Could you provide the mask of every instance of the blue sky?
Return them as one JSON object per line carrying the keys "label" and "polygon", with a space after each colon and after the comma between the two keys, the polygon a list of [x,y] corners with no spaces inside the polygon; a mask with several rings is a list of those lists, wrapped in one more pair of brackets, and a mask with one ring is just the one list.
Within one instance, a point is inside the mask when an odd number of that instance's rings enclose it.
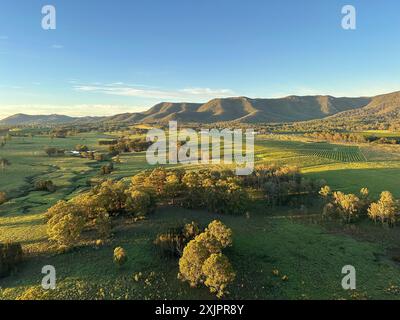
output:
{"label": "blue sky", "polygon": [[[103,115],[144,110],[161,101],[179,101],[204,102],[212,98],[229,96],[274,97],[289,95],[328,94],[339,96],[352,96],[371,95],[400,90],[400,2],[396,0],[337,1],[333,0],[203,0],[199,1],[177,0],[112,0],[46,0],[2,0],[0,6],[0,118],[18,112],[31,113],[56,113],[74,115]],[[341,28],[341,8],[348,3],[357,8],[357,30],[345,30]],[[57,16],[57,29],[45,31],[41,27],[42,7],[48,4],[55,5]]]}

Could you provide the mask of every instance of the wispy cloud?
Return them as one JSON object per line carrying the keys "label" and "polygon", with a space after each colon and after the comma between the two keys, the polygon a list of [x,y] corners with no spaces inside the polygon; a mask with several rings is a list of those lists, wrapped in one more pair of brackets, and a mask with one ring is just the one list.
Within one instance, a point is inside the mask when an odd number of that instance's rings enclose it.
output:
{"label": "wispy cloud", "polygon": [[89,92],[101,94],[131,97],[135,97],[150,98],[162,100],[187,101],[202,101],[214,98],[222,98],[237,95],[233,90],[227,89],[196,88],[187,88],[176,90],[166,90],[137,85],[128,85],[119,82],[115,83],[98,85],[89,84],[85,85],[75,85],[72,89],[82,92]]}
{"label": "wispy cloud", "polygon": [[0,35],[0,40],[8,40],[9,39],[8,36],[2,35]]}
{"label": "wispy cloud", "polygon": [[62,49],[65,47],[63,45],[59,44],[54,44],[50,47],[53,49]]}
{"label": "wispy cloud", "polygon": [[22,86],[14,85],[4,85],[0,84],[0,89],[4,89],[19,90],[24,88]]}

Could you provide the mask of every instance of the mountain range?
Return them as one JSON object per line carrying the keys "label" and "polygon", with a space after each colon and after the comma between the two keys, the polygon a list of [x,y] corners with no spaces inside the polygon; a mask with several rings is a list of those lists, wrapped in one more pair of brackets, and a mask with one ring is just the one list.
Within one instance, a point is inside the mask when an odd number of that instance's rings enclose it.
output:
{"label": "mountain range", "polygon": [[362,118],[375,116],[380,119],[388,119],[400,116],[400,92],[395,92],[372,97],[348,98],[344,97],[338,98],[330,96],[291,96],[273,99],[253,99],[245,97],[238,97],[214,99],[206,103],[174,103],[166,102],[155,105],[147,111],[139,113],[127,113],[106,117],[71,117],[63,115],[35,115],[17,114],[0,121],[0,125],[6,126],[15,125],[49,125],[79,123],[102,122],[135,123],[162,123],[172,120],[183,122],[205,123],[224,122],[229,121],[247,123],[273,123],[292,122],[341,117]]}

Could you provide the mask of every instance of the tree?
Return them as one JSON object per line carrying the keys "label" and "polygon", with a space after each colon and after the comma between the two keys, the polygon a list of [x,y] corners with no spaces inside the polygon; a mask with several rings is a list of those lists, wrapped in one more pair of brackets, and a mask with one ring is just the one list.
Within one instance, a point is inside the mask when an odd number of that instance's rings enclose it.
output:
{"label": "tree", "polygon": [[381,215],[381,209],[379,204],[377,203],[372,203],[368,209],[368,214],[369,218],[373,220],[374,222],[378,222],[377,221]]}
{"label": "tree", "polygon": [[48,221],[47,226],[47,230],[50,240],[56,241],[60,246],[64,246],[69,247],[75,244],[78,240],[85,225],[85,221],[76,211],[70,210],[69,212],[59,215],[54,216]]}
{"label": "tree", "polygon": [[202,267],[202,272],[205,278],[205,285],[210,288],[210,293],[216,293],[218,298],[222,298],[227,292],[226,290],[228,285],[234,281],[236,275],[227,257],[221,253],[217,254],[212,254],[204,263]]}
{"label": "tree", "polygon": [[59,201],[52,207],[48,209],[46,213],[47,220],[47,232],[50,240],[57,242],[60,246],[64,246],[69,247],[75,244],[78,240],[85,225],[85,220],[79,208],[74,202]]}
{"label": "tree", "polygon": [[106,209],[104,208],[99,200],[99,196],[90,192],[79,194],[79,195],[70,200],[78,207],[80,212],[86,223],[90,223],[94,221],[98,216],[102,214],[107,213]]}
{"label": "tree", "polygon": [[162,195],[166,181],[167,172],[164,168],[160,167],[153,170],[149,176],[145,179],[144,185],[148,187],[153,187],[158,195]]}
{"label": "tree", "polygon": [[178,278],[183,281],[187,281],[193,287],[203,283],[210,288],[211,292],[216,293],[219,298],[225,293],[226,286],[233,281],[235,276],[228,259],[221,253],[222,249],[232,244],[232,231],[219,221],[216,220],[210,223],[204,232],[196,236],[194,240],[190,241],[183,251],[182,256],[179,261],[179,271]]}
{"label": "tree", "polygon": [[322,197],[326,199],[330,196],[332,192],[330,187],[327,185],[323,187],[322,187],[319,192],[319,193]]}
{"label": "tree", "polygon": [[128,261],[128,257],[125,250],[121,247],[117,247],[114,249],[114,253],[113,257],[114,263],[120,267],[121,267]]}
{"label": "tree", "polygon": [[380,220],[382,224],[388,223],[386,224],[393,226],[396,222],[397,218],[396,213],[397,207],[396,202],[392,194],[388,190],[381,193],[380,200],[376,203],[372,203],[368,210],[368,216],[375,221]]}
{"label": "tree", "polygon": [[367,199],[369,196],[369,192],[368,188],[362,188],[360,191],[360,198],[365,199]]}
{"label": "tree", "polygon": [[135,190],[127,190],[126,195],[126,204],[125,208],[130,214],[135,215],[146,215],[153,212],[155,206],[155,202],[149,193],[143,191]]}
{"label": "tree", "polygon": [[123,211],[125,207],[126,197],[126,192],[125,192],[127,188],[124,182],[122,181],[113,182],[112,180],[107,180],[98,186],[93,189],[92,193],[97,196],[98,205],[105,209],[110,215],[117,215]]}
{"label": "tree", "polygon": [[368,209],[371,203],[370,197],[369,196],[369,192],[368,188],[362,188],[360,191],[360,197],[359,206],[359,210],[362,215],[364,215],[368,214]]}
{"label": "tree", "polygon": [[208,226],[205,231],[205,232],[217,241],[221,249],[225,248],[232,245],[232,230],[224,225],[221,221],[215,220],[208,225]]}
{"label": "tree", "polygon": [[181,194],[183,190],[183,186],[180,180],[178,175],[176,173],[172,172],[167,174],[166,180],[164,188],[164,195],[167,199],[171,199],[172,204],[174,204],[174,200]]}
{"label": "tree", "polygon": [[101,238],[106,239],[110,236],[112,228],[112,226],[110,217],[107,212],[100,212],[94,221],[95,226],[98,233]]}
{"label": "tree", "polygon": [[210,256],[210,252],[207,248],[205,244],[196,237],[194,240],[190,241],[183,251],[183,254],[179,261],[179,273],[178,277],[183,281],[188,281],[191,287],[194,287],[198,285],[202,282],[203,275],[202,270],[203,265],[206,260]]}
{"label": "tree", "polygon": [[358,217],[359,203],[360,201],[358,197],[353,194],[345,194],[341,192],[335,192],[333,195],[336,206],[343,221],[349,223],[353,221]]}

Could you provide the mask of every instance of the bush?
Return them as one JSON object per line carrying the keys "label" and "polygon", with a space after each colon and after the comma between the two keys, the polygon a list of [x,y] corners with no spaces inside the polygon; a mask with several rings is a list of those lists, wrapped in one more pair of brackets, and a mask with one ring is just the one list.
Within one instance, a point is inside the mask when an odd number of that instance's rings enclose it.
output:
{"label": "bush", "polygon": [[85,152],[89,151],[89,148],[85,145],[76,145],[75,150],[76,151],[81,152]]}
{"label": "bush", "polygon": [[114,171],[114,167],[113,163],[110,163],[107,165],[102,166],[100,172],[102,175],[106,175],[112,173],[113,169]]}
{"label": "bush", "polygon": [[56,187],[51,180],[42,180],[35,182],[35,183],[34,187],[36,191],[43,191],[54,192],[56,189]]}
{"label": "bush", "polygon": [[128,257],[125,251],[122,247],[118,247],[114,249],[114,254],[113,259],[114,257],[114,263],[121,267],[128,261]]}
{"label": "bush", "polygon": [[59,155],[63,155],[65,154],[65,150],[61,149],[59,149],[52,147],[48,147],[44,149],[45,152],[49,157]]}
{"label": "bush", "polygon": [[21,262],[23,257],[23,253],[21,244],[17,243],[0,243],[0,277],[4,277],[9,275],[17,266]]}
{"label": "bush", "polygon": [[329,186],[325,186],[320,189],[319,194],[320,196],[326,199],[330,197],[332,193],[331,188]]}
{"label": "bush", "polygon": [[94,161],[95,160],[100,162],[105,160],[105,158],[104,154],[99,153],[95,153],[94,157]]}

